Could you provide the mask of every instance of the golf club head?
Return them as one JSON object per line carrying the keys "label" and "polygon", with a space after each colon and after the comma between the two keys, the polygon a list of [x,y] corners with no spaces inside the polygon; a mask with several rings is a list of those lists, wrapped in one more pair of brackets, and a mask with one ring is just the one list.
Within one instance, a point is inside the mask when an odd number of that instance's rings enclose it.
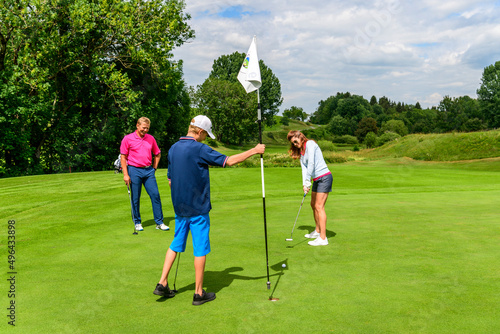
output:
{"label": "golf club head", "polygon": [[133,233],[134,235],[138,235],[137,231],[135,229]]}

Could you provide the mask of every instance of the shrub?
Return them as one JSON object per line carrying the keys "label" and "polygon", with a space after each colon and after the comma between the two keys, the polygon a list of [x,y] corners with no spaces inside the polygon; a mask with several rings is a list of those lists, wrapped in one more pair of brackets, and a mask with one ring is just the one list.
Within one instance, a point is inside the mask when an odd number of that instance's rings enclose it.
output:
{"label": "shrub", "polygon": [[318,145],[323,152],[328,151],[336,151],[336,147],[335,146],[332,142],[324,140],[320,140],[319,142],[318,140]]}
{"label": "shrub", "polygon": [[332,139],[330,134],[328,133],[324,127],[318,127],[320,128],[312,129],[306,129],[302,130],[302,132],[307,138],[317,140],[315,141],[324,140],[330,140]]}
{"label": "shrub", "polygon": [[367,148],[371,148],[375,146],[377,139],[377,137],[375,133],[373,132],[369,132],[366,136],[364,140],[364,142]]}
{"label": "shrub", "polygon": [[208,145],[209,146],[213,148],[217,148],[218,146],[218,144],[216,140],[212,139],[207,136],[206,141]]}
{"label": "shrub", "polygon": [[393,132],[385,132],[384,134],[377,138],[376,142],[376,146],[381,146],[388,142],[401,138],[402,137],[398,134]]}
{"label": "shrub", "polygon": [[349,135],[345,135],[341,136],[336,136],[333,140],[332,139],[333,143],[346,144],[354,145],[359,144],[359,142],[357,138],[353,136]]}
{"label": "shrub", "polygon": [[328,163],[343,163],[347,162],[347,158],[341,155],[332,152],[328,152],[325,154],[323,154],[325,162]]}
{"label": "shrub", "polygon": [[403,137],[404,136],[408,134],[408,129],[405,125],[403,121],[399,120],[389,120],[382,125],[381,130],[382,133],[389,132],[396,133]]}

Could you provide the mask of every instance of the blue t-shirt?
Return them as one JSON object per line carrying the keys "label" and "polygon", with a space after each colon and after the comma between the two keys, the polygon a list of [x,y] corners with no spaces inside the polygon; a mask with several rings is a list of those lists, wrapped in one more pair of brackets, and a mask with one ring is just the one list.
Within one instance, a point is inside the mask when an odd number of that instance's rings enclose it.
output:
{"label": "blue t-shirt", "polygon": [[225,167],[228,157],[214,150],[205,144],[197,142],[193,137],[181,137],[180,140],[171,147],[168,153],[168,178],[171,182],[171,195],[172,201],[176,215],[186,217],[208,214],[211,209],[210,194],[210,189],[209,166],[218,166]]}

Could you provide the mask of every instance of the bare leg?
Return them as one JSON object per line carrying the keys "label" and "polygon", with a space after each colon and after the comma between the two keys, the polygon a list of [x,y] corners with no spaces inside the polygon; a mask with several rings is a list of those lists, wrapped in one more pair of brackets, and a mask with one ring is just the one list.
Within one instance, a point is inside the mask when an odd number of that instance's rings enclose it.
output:
{"label": "bare leg", "polygon": [[206,256],[203,256],[199,257],[195,257],[194,259],[195,275],[195,293],[200,295],[201,296],[202,295],[203,283],[205,266],[206,260]]}
{"label": "bare leg", "polygon": [[177,252],[174,251],[169,248],[166,254],[164,265],[161,277],[159,283],[166,287],[167,285],[169,272],[176,258]]}
{"label": "bare leg", "polygon": [[319,223],[319,219],[316,208],[317,197],[317,193],[315,192],[311,192],[311,207],[313,211],[313,215],[315,222],[315,231],[319,233],[320,233],[321,230],[318,221]]}
{"label": "bare leg", "polygon": [[322,193],[312,192],[311,202],[311,206],[313,210],[316,225],[316,229],[320,234],[321,239],[325,240],[326,236],[326,226],[327,218],[325,210],[325,206],[329,193]]}

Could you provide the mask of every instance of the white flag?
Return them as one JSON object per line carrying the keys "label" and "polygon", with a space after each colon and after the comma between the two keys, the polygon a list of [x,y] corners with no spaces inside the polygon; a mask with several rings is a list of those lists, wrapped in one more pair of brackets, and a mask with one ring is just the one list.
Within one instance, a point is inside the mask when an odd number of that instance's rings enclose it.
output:
{"label": "white flag", "polygon": [[262,84],[261,81],[259,62],[256,45],[256,37],[254,36],[251,44],[244,60],[241,68],[237,77],[239,81],[243,86],[246,92],[249,93],[254,91],[260,88]]}

